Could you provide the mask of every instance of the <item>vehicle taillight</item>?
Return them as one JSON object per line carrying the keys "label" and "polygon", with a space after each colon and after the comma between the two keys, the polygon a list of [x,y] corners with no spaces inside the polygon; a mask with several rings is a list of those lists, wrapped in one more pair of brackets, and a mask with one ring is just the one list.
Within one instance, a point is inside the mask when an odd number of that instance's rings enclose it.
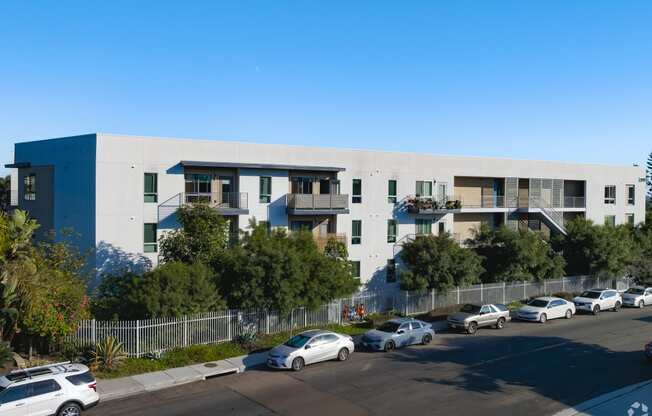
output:
{"label": "vehicle taillight", "polygon": [[97,391],[97,386],[96,382],[92,383],[88,385],[89,388],[95,390],[93,391]]}

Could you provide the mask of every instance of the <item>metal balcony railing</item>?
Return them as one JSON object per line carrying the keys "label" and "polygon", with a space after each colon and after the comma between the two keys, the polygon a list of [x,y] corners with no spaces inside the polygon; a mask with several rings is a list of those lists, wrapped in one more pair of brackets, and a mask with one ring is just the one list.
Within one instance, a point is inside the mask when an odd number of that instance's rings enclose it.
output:
{"label": "metal balcony railing", "polygon": [[245,192],[224,192],[216,194],[208,193],[182,193],[182,199],[186,204],[199,203],[205,203],[215,208],[247,209],[248,209],[248,194]]}
{"label": "metal balcony railing", "polygon": [[419,196],[408,196],[403,201],[409,213],[417,214],[438,213],[442,213],[449,212],[461,209],[463,205],[460,197],[456,196],[435,197]]}
{"label": "metal balcony railing", "polygon": [[462,201],[462,205],[466,208],[505,208],[505,198],[503,195],[497,196],[490,195],[492,196],[483,196],[479,198],[464,198]]}
{"label": "metal balcony railing", "polygon": [[585,208],[585,197],[581,196],[565,196],[564,199],[564,207],[567,208]]}
{"label": "metal balcony railing", "polygon": [[344,210],[348,209],[349,194],[295,194],[289,193],[287,196],[287,208],[295,210]]}

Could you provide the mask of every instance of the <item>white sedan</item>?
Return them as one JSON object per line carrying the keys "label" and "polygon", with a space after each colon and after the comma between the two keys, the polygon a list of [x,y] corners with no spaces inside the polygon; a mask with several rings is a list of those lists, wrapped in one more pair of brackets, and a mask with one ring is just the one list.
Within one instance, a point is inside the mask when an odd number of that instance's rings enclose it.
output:
{"label": "white sedan", "polygon": [[354,351],[354,343],[352,337],[325,330],[309,330],[296,335],[284,343],[270,350],[267,361],[268,367],[283,369],[291,369],[295,371],[299,371],[306,365],[328,360],[333,360],[346,361],[351,353]]}
{"label": "white sedan", "polygon": [[533,321],[543,323],[550,319],[563,318],[570,319],[576,312],[574,304],[561,298],[551,297],[540,297],[533,300],[519,309],[518,312],[517,317],[522,320]]}

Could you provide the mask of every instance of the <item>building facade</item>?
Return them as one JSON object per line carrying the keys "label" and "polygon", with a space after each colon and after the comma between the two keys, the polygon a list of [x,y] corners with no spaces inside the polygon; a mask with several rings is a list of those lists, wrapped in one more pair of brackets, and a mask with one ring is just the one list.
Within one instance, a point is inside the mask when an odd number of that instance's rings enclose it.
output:
{"label": "building facade", "polygon": [[580,215],[599,223],[637,224],[645,220],[645,169],[635,166],[610,166],[486,158],[211,141],[97,134],[19,143],[15,147],[12,184],[17,184],[15,203],[38,220],[44,230],[74,229],[81,249],[92,249],[94,265],[101,271],[143,268],[158,262],[158,238],[167,231],[178,227],[174,213],[179,206],[200,201],[209,203],[229,220],[231,234],[246,229],[251,218],[290,230],[311,229],[319,246],[332,237],[347,243],[350,258],[367,289],[396,285],[396,264],[401,245],[418,235],[448,233],[463,243],[481,224],[564,234],[566,221]]}

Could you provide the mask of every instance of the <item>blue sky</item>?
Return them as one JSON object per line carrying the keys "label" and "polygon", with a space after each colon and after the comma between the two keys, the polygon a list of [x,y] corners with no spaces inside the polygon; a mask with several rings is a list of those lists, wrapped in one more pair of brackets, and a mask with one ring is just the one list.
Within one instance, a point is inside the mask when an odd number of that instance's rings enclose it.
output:
{"label": "blue sky", "polygon": [[363,148],[623,164],[642,161],[652,149],[652,4],[648,1],[379,1],[228,2],[114,1],[4,1],[0,2],[0,157],[4,163],[13,160],[13,142],[99,131],[104,132]]}

